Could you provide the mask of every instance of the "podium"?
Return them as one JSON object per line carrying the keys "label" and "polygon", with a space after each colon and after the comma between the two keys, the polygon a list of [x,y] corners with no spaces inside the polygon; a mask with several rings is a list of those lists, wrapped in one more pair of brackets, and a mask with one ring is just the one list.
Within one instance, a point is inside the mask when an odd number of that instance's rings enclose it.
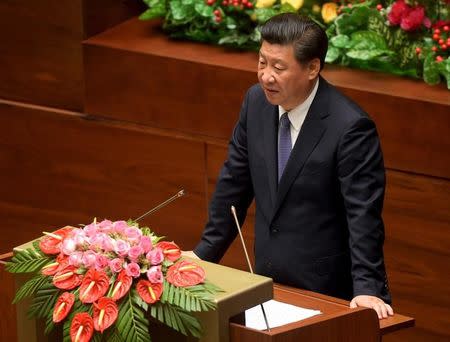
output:
{"label": "podium", "polygon": [[[413,326],[415,319],[397,314],[389,318],[379,321],[374,310],[366,308],[350,309],[347,301],[295,288],[274,284],[270,278],[199,260],[194,260],[205,269],[207,278],[225,291],[216,295],[217,309],[213,311],[203,312],[197,314],[205,333],[201,339],[184,336],[154,321],[150,327],[152,341],[197,342],[283,342],[306,341],[311,342],[318,341],[337,342],[341,341],[352,342],[360,341],[371,342],[380,341],[382,336],[387,333]],[[269,331],[261,331],[245,327],[242,314],[245,310],[273,298],[278,301],[309,309],[320,310],[321,314],[310,318],[274,328]],[[26,318],[27,303],[18,303],[17,308],[18,342],[53,341],[60,339],[60,335],[43,336],[43,324]],[[17,289],[25,279],[21,274],[16,279]],[[27,247],[28,243],[14,249],[19,250]]]}

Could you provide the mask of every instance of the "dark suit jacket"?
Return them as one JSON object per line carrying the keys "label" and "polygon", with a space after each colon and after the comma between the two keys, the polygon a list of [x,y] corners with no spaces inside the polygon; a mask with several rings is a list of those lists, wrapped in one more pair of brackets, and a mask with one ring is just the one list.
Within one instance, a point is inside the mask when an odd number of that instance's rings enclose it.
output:
{"label": "dark suit jacket", "polygon": [[271,277],[277,282],[346,299],[361,294],[377,296],[389,303],[390,299],[383,257],[384,228],[381,216],[385,185],[385,173],[380,145],[375,125],[364,111],[320,77],[319,88],[301,129],[279,184],[277,178],[278,107],[269,103],[259,85],[252,86],[247,93],[242,106],[239,120],[234,130],[229,144],[228,157],[222,169],[209,209],[209,219],[200,242],[194,251],[201,259],[218,262],[238,233],[229,210],[231,205],[236,206],[240,223],[244,220],[248,206],[254,197],[256,206],[255,235],[256,273]]}

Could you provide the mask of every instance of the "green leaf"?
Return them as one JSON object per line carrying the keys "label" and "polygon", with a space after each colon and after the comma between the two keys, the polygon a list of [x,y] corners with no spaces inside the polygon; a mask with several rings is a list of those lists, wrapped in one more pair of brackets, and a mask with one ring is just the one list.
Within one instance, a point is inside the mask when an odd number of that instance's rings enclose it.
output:
{"label": "green leaf", "polygon": [[6,271],[13,273],[25,273],[34,272],[41,269],[45,265],[54,259],[50,256],[46,255],[40,251],[33,248],[28,248],[21,251],[15,253],[11,261],[6,263]]}
{"label": "green leaf", "polygon": [[439,69],[434,57],[434,54],[431,53],[426,56],[424,63],[424,70],[423,68],[424,80],[425,82],[431,85],[437,84],[440,82]]}
{"label": "green leaf", "polygon": [[363,7],[358,7],[354,9],[351,13],[345,13],[337,17],[334,22],[336,26],[336,30],[338,34],[344,34],[348,35],[356,31],[361,30],[367,28],[369,15],[379,15],[377,11],[373,12],[366,6],[361,6]]}
{"label": "green leaf", "polygon": [[368,31],[358,31],[351,34],[351,45],[352,49],[359,50],[373,49],[374,50],[387,50],[386,42],[383,37],[378,34],[374,32]]}
{"label": "green leaf", "polygon": [[335,47],[338,48],[346,48],[350,47],[350,37],[346,35],[340,34],[342,35],[337,35],[331,38],[330,40],[330,44]]}
{"label": "green leaf", "polygon": [[275,15],[279,12],[272,8],[258,8],[254,11],[256,18],[257,22],[262,23],[264,23],[269,19]]}
{"label": "green leaf", "polygon": [[216,309],[217,305],[212,294],[222,291],[220,289],[209,283],[201,284],[189,287],[177,287],[170,283],[165,281],[163,285],[164,287],[161,302],[177,306],[186,311],[206,311]]}
{"label": "green leaf", "polygon": [[212,6],[207,5],[204,1],[200,1],[202,2],[197,2],[195,5],[195,11],[199,14],[204,17],[212,17],[213,13],[213,9]]}
{"label": "green leaf", "polygon": [[202,334],[202,329],[200,323],[196,317],[178,307],[165,303],[158,302],[151,306],[150,310],[150,315],[164,324],[187,336],[191,335],[195,337],[200,338]]}
{"label": "green leaf", "polygon": [[14,304],[21,300],[34,294],[42,287],[49,282],[48,277],[40,274],[39,274],[29,280],[20,287],[20,288],[16,293],[13,303]]}
{"label": "green leaf", "polygon": [[152,20],[150,19],[165,17],[166,13],[166,9],[165,4],[158,4],[158,5],[151,8],[150,8],[140,15],[139,18],[141,20]]}
{"label": "green leaf", "polygon": [[116,322],[116,326],[122,338],[126,341],[140,342],[141,341],[151,341],[148,331],[149,323],[144,311],[136,302],[137,295],[133,289],[123,298],[119,306],[119,316],[121,319]]}
{"label": "green leaf", "polygon": [[351,58],[362,60],[370,60],[376,57],[384,55],[390,52],[386,50],[381,50],[375,49],[373,50],[352,50],[347,52],[346,55]]}
{"label": "green leaf", "polygon": [[40,287],[36,292],[28,311],[28,315],[30,318],[33,317],[43,318],[47,317],[48,313],[53,311],[56,301],[62,291],[54,286],[49,278],[47,278],[47,282]]}

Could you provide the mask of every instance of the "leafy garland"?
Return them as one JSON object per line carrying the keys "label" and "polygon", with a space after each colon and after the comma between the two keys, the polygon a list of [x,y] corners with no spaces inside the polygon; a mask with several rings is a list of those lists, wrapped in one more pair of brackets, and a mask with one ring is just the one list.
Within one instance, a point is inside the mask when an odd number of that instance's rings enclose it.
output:
{"label": "leafy garland", "polygon": [[[207,280],[194,286],[176,286],[164,279],[162,284],[163,290],[159,301],[149,304],[143,300],[136,289],[132,287],[124,296],[117,301],[118,309],[118,318],[113,325],[106,329],[103,333],[95,332],[91,341],[151,341],[149,330],[149,317],[166,325],[187,336],[202,337],[202,328],[198,319],[191,314],[197,312],[215,310],[216,306],[213,296],[222,290]],[[55,257],[45,254],[40,247],[40,240],[33,242],[31,247],[16,252],[10,262],[6,263],[6,270],[12,273],[27,273],[33,276],[17,290],[13,303],[16,303],[28,297],[32,298],[31,304],[28,310],[28,317],[43,319],[45,323],[45,334],[50,333],[58,323],[54,323],[53,319],[57,300],[64,292],[69,292],[75,296],[74,304],[63,323],[63,341],[75,341],[70,333],[71,323],[76,315],[85,312],[92,316],[93,312],[93,305],[88,305],[80,301],[80,286],[69,291],[61,289],[55,286],[53,276],[42,274],[41,270],[55,263]],[[112,297],[116,276],[112,275],[109,280],[109,288],[106,297]],[[148,227],[140,228],[143,233],[153,237],[154,244],[161,239],[153,235]],[[163,270],[164,275],[173,262],[164,261]],[[80,274],[87,271],[80,268],[77,272]],[[136,222],[128,221],[128,223],[137,226]],[[59,231],[49,234],[54,236]]]}
{"label": "leafy garland", "polygon": [[[326,62],[346,66],[391,73],[398,75],[424,79],[427,84],[438,84],[443,78],[450,90],[450,45],[447,51],[441,51],[442,58],[437,61],[435,42],[427,36],[433,30],[422,28],[412,32],[405,32],[401,27],[388,25],[386,17],[395,1],[405,0],[342,0],[331,2],[312,0],[142,0],[149,8],[140,17],[143,21],[155,18],[164,18],[163,28],[170,37],[177,39],[186,39],[221,45],[243,50],[258,50],[260,41],[260,33],[257,27],[276,14],[287,12],[296,12],[308,16],[326,29],[330,42]],[[425,10],[435,18],[443,17],[448,19],[450,14],[449,6],[439,6],[444,0],[422,1]],[[406,0],[408,4],[417,4],[417,1]]]}

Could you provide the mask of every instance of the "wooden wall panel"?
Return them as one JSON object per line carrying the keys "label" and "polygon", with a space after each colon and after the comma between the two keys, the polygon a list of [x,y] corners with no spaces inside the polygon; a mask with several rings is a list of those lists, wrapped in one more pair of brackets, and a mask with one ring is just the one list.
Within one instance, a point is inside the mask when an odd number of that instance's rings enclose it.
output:
{"label": "wooden wall panel", "polygon": [[448,341],[450,337],[450,279],[448,275],[448,266],[450,262],[450,181],[428,177],[414,175],[393,171],[389,171],[384,215],[386,227],[386,236],[385,251],[388,273],[394,304],[394,308],[403,314],[415,317],[416,321],[416,328],[407,330],[398,334],[399,341]]}
{"label": "wooden wall panel", "polygon": [[[161,234],[168,234],[170,239],[182,241],[185,249],[193,248],[198,238],[190,233],[205,222],[206,206],[205,200],[204,143],[195,140],[161,135],[154,131],[129,125],[121,125],[95,120],[91,117],[26,108],[0,103],[0,126],[5,130],[0,139],[0,174],[2,181],[0,196],[3,205],[2,222],[10,207],[11,213],[7,220],[11,223],[7,231],[7,239],[1,239],[0,250],[5,250],[39,235],[41,231],[67,224],[87,223],[94,218],[128,219],[135,218],[184,187],[187,195],[142,221]],[[44,213],[30,223],[26,219],[34,215],[33,210]],[[11,216],[24,213],[24,219]]]}
{"label": "wooden wall panel", "polygon": [[[222,48],[187,42],[173,42],[160,32],[159,22],[142,22],[132,19],[85,42],[86,106],[88,112],[121,120],[138,122],[155,127],[160,127],[227,140],[237,118],[243,96],[250,85],[256,82],[256,54],[227,51]],[[327,65],[323,73],[326,78],[359,104],[375,119],[382,141],[387,166],[394,169],[446,178],[450,178],[450,155],[446,152],[449,148],[448,132],[450,128],[450,96],[444,87],[431,87],[421,82],[378,73],[346,69]]]}
{"label": "wooden wall panel", "polygon": [[16,313],[15,306],[11,304],[14,297],[14,293],[15,289],[14,280],[12,274],[6,272],[4,268],[4,264],[0,263],[0,318],[0,341],[5,342],[15,342],[17,339],[16,324]]}
{"label": "wooden wall panel", "polygon": [[0,1],[0,10],[2,25],[0,32],[0,92],[0,98],[45,105],[76,110],[81,110],[83,106],[82,53],[80,44],[83,38],[82,21],[82,0],[46,0],[38,1],[17,0],[13,1]]}

